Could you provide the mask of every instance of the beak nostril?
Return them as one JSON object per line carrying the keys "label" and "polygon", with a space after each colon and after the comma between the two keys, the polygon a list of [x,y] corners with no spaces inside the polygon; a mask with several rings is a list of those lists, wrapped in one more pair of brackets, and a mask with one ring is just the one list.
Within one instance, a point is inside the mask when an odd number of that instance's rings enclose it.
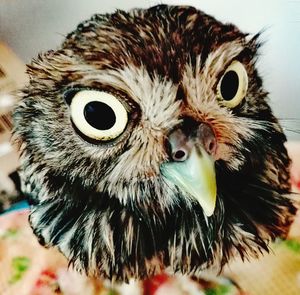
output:
{"label": "beak nostril", "polygon": [[178,161],[182,161],[186,160],[187,155],[185,151],[183,150],[177,150],[173,155],[173,160]]}
{"label": "beak nostril", "polygon": [[207,152],[211,155],[214,155],[216,152],[217,146],[217,142],[213,129],[208,124],[204,123],[202,123],[199,128],[198,131],[198,135],[201,140],[204,147],[206,151]]}
{"label": "beak nostril", "polygon": [[168,136],[166,142],[166,150],[170,160],[177,162],[184,162],[189,158],[194,147],[203,147],[208,154],[214,157],[215,156],[218,144],[214,131],[209,124],[204,122],[200,123],[195,122],[193,126],[190,122],[183,121],[182,125],[177,126]]}
{"label": "beak nostril", "polygon": [[216,141],[217,140],[213,139],[209,142],[208,147],[208,151],[211,155],[212,154],[215,152],[216,146]]}

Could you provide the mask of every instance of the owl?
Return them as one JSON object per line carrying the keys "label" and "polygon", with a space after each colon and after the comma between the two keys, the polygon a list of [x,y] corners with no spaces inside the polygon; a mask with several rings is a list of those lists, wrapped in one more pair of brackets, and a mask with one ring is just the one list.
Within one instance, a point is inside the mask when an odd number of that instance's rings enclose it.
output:
{"label": "owl", "polygon": [[131,278],[144,279],[164,271],[196,276],[206,269],[215,268],[220,270],[234,256],[255,257],[269,249],[269,243],[277,237],[285,238],[296,211],[296,207],[290,193],[289,172],[290,161],[284,146],[286,138],[268,103],[268,94],[258,73],[256,65],[260,44],[259,34],[252,36],[242,32],[233,24],[224,24],[193,7],[159,5],[148,9],[134,9],[127,12],[119,10],[111,14],[96,14],[89,20],[83,22],[67,36],[59,48],[41,54],[28,65],[29,83],[22,91],[22,96],[14,112],[14,136],[20,148],[22,190],[28,199],[31,209],[29,220],[32,228],[40,243],[46,247],[55,247],[67,257],[73,267],[91,276],[126,282]]}

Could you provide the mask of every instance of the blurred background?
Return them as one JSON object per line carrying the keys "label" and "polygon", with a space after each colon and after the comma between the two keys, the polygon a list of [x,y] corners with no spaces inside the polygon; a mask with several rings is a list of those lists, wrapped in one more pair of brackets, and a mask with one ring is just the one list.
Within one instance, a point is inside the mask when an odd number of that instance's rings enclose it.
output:
{"label": "blurred background", "polygon": [[[13,90],[18,88],[26,83],[26,77],[24,73],[25,65],[40,52],[50,49],[55,49],[62,41],[65,35],[76,27],[78,23],[88,18],[95,13],[103,13],[112,12],[117,9],[122,9],[126,10],[135,7],[147,7],[163,3],[159,1],[141,0],[129,0],[125,1],[115,0],[104,1],[96,0],[53,0],[49,1],[31,0],[0,0],[0,172],[11,173],[17,164],[11,148],[7,140],[11,126],[10,111],[13,100],[9,93]],[[260,74],[264,77],[265,87],[270,93],[271,103],[275,113],[281,121],[289,140],[300,140],[300,101],[299,97],[300,91],[300,61],[299,57],[300,51],[300,0],[254,0],[250,1],[230,0],[225,1],[219,0],[169,1],[165,0],[165,4],[178,4],[193,5],[211,15],[224,22],[231,22],[237,25],[241,30],[254,34],[263,30],[262,39],[264,45],[261,50],[261,55],[259,65]]]}

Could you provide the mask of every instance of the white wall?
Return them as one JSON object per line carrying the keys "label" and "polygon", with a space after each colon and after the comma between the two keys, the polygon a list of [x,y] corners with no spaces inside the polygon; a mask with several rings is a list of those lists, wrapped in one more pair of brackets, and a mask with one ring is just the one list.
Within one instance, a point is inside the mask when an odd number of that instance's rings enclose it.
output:
{"label": "white wall", "polygon": [[[261,52],[260,72],[264,76],[266,88],[270,91],[271,103],[275,112],[283,120],[282,124],[288,128],[300,131],[300,4],[300,0],[252,0],[247,1],[235,0],[192,0],[190,1],[163,1],[169,4],[189,4],[197,7],[223,21],[232,22],[239,26],[242,30],[252,33],[256,33],[262,29],[266,29],[262,39],[267,41]],[[127,9],[134,7],[148,7],[152,5],[161,3],[161,1],[134,0],[126,1],[76,0],[0,0],[0,40],[6,41],[22,59],[27,62],[40,51],[56,47],[67,33],[75,28],[78,22],[90,17],[93,13],[100,13],[113,12],[116,8]],[[287,132],[290,139],[300,139],[300,134],[292,132]]]}

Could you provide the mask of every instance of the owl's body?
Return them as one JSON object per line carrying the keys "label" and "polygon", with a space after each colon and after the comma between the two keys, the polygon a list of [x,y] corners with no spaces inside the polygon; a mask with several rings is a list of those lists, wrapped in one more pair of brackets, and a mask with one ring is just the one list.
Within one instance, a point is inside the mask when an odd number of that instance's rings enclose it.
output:
{"label": "owl's body", "polygon": [[[29,67],[30,83],[23,93],[23,98],[15,112],[15,134],[21,148],[21,175],[24,191],[31,203],[30,222],[42,245],[57,247],[77,268],[90,274],[125,281],[131,278],[144,278],[166,270],[193,275],[212,265],[220,267],[238,252],[242,257],[256,255],[263,250],[268,250],[268,242],[278,236],[285,237],[296,209],[289,197],[289,159],[284,147],[285,137],[267,102],[267,94],[256,71],[257,36],[250,38],[232,25],[225,25],[194,8],[161,5],[145,10],[134,9],[127,13],[122,11],[109,15],[96,15],[69,34],[60,49],[42,54]],[[188,187],[177,184],[163,168],[166,163],[187,163],[195,149],[200,156],[206,155],[209,163],[214,163],[208,178],[215,178],[216,202],[197,201]],[[239,99],[226,88],[229,73],[235,77],[245,77],[238,82],[245,88],[237,88],[236,93],[242,92]],[[78,116],[77,103],[82,104],[87,95],[93,97]],[[100,111],[99,123],[93,113],[106,104]],[[118,133],[105,134],[115,126]]]}

